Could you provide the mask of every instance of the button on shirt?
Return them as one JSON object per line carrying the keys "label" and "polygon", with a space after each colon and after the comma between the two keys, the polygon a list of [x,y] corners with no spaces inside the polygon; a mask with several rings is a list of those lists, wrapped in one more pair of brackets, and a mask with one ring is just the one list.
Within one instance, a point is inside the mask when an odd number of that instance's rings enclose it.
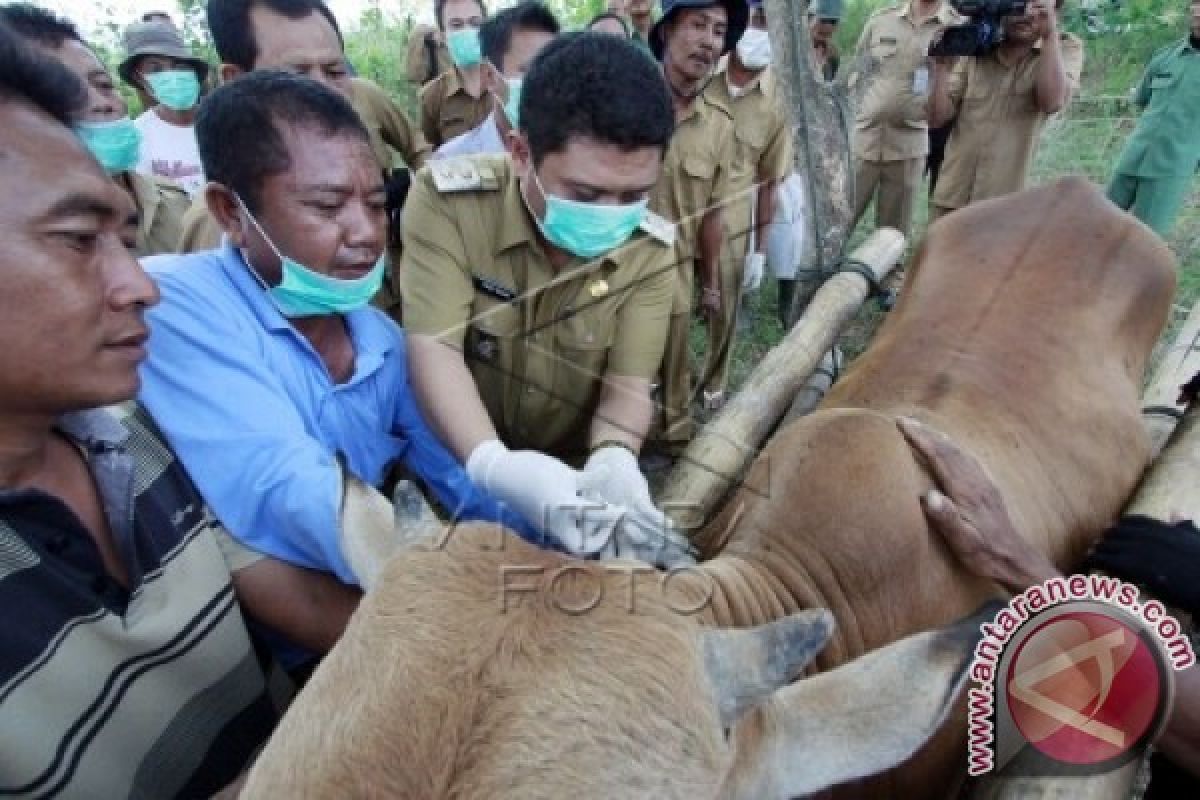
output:
{"label": "button on shirt", "polygon": [[858,42],[850,85],[853,89],[860,82],[867,82],[855,119],[854,153],[858,158],[875,162],[897,161],[923,157],[928,154],[927,113],[929,78],[927,55],[931,40],[943,26],[957,24],[962,19],[944,2],[937,12],[917,25],[912,20],[911,4],[881,10],[868,19]]}
{"label": "button on shirt", "polygon": [[352,378],[335,385],[317,352],[274,306],[236,249],[226,243],[220,250],[151,259],[145,265],[158,282],[163,300],[147,314],[151,330],[148,358],[142,369],[142,398],[212,508],[232,534],[251,549],[306,567],[334,572],[344,583],[356,582],[339,549],[339,519],[343,483],[336,458],[341,453],[350,472],[377,487],[390,464],[398,458],[454,518],[498,521],[536,542],[532,527],[470,483],[465,471],[428,428],[408,384],[403,333],[380,311],[369,307],[344,315],[356,354]]}
{"label": "button on shirt", "polygon": [[[606,374],[651,379],[661,362],[675,282],[672,247],[639,231],[626,244],[590,262],[576,259],[558,271],[549,264],[508,157],[477,157],[446,160],[418,173],[405,208],[402,277],[405,325],[411,333],[435,336],[462,351],[482,401],[502,440],[512,448],[531,448],[566,458],[586,451],[588,433]],[[439,190],[432,170],[473,177],[459,186]]]}
{"label": "button on shirt", "polygon": [[[1043,125],[1050,115],[1038,109],[1035,87],[1041,49],[1036,47],[1014,64],[1001,63],[996,50],[984,57],[959,59],[949,77],[948,94],[957,111],[933,199],[933,205],[951,209],[1023,189]],[[1072,92],[1078,87],[1084,59],[1082,42],[1072,34],[1061,33],[1060,49],[1067,80]]]}
{"label": "button on shirt", "polygon": [[1116,168],[1117,172],[1145,178],[1186,177],[1194,174],[1200,161],[1200,52],[1186,39],[1158,52],[1151,60],[1136,90],[1135,103],[1144,111],[1123,152]]}

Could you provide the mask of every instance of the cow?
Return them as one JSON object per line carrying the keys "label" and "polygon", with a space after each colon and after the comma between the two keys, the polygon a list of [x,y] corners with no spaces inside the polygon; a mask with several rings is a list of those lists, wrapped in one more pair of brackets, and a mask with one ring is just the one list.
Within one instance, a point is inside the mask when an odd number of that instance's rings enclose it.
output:
{"label": "cow", "polygon": [[[250,775],[246,796],[684,798],[790,797],[890,768],[922,745],[953,704],[974,621],[936,630],[998,595],[998,587],[966,574],[926,522],[917,498],[934,484],[895,426],[896,416],[913,416],[949,434],[979,459],[1000,488],[1019,529],[1058,565],[1069,568],[1119,512],[1149,460],[1138,401],[1146,361],[1166,321],[1175,282],[1174,260],[1161,241],[1083,180],[1071,179],[957,211],[932,226],[906,275],[900,302],[868,351],[815,413],[778,431],[751,469],[751,478],[697,538],[704,563],[675,574],[644,573],[630,562],[584,564],[473,525],[410,547],[385,566],[344,636],[295,702]],[[962,725],[947,725],[904,769],[853,787],[854,794],[920,797],[946,793],[963,764]],[[816,676],[792,682],[827,638]],[[638,577],[651,580],[650,591],[636,592]]]}

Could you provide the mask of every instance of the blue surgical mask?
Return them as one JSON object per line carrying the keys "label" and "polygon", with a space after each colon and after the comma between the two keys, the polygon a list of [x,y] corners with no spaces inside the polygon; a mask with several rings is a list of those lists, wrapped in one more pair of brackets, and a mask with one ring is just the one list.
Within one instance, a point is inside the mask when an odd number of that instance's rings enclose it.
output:
{"label": "blue surgical mask", "polygon": [[375,265],[362,277],[350,280],[334,278],[306,267],[282,254],[239,197],[238,202],[256,229],[281,261],[282,281],[276,286],[268,286],[246,260],[248,269],[263,286],[271,300],[285,317],[292,318],[348,313],[365,307],[381,287],[386,268],[386,254],[380,256]]}
{"label": "blue surgical mask", "polygon": [[482,53],[478,28],[468,27],[446,33],[446,42],[452,61],[459,67],[471,67],[482,63]]}
{"label": "blue surgical mask", "polygon": [[642,221],[648,203],[646,199],[628,205],[610,205],[573,201],[558,197],[546,192],[534,170],[533,178],[545,200],[546,211],[544,219],[536,219],[538,227],[551,244],[583,258],[594,258],[612,250],[627,241]]}
{"label": "blue surgical mask", "polygon": [[516,78],[514,79],[505,79],[507,87],[507,99],[504,106],[504,110],[513,128],[519,128],[519,106],[523,83],[523,78]]}
{"label": "blue surgical mask", "polygon": [[177,111],[187,111],[196,106],[200,93],[200,82],[195,72],[189,69],[156,72],[145,75],[145,79],[154,97],[167,108]]}
{"label": "blue surgical mask", "polygon": [[129,171],[135,167],[140,157],[141,134],[130,118],[126,117],[115,121],[95,123],[89,122],[77,123],[75,131],[86,147],[99,162],[109,175],[115,175]]}

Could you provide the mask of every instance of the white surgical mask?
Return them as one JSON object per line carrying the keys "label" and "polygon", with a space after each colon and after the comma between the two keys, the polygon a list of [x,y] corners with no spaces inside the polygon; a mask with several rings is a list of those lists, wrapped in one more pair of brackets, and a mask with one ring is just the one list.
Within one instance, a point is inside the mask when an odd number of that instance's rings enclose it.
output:
{"label": "white surgical mask", "polygon": [[745,67],[754,70],[762,70],[771,63],[771,48],[768,31],[755,28],[747,28],[736,46],[738,58]]}

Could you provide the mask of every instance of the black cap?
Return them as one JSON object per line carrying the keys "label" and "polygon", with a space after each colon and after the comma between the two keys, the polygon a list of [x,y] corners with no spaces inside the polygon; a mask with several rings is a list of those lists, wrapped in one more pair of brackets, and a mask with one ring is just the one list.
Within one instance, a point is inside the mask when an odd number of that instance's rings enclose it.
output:
{"label": "black cap", "polygon": [[722,6],[726,9],[728,17],[727,27],[722,55],[731,52],[744,33],[748,23],[749,11],[746,0],[661,0],[662,15],[652,28],[649,35],[649,45],[655,57],[661,61],[665,44],[663,28],[675,12],[682,9],[701,9]]}

